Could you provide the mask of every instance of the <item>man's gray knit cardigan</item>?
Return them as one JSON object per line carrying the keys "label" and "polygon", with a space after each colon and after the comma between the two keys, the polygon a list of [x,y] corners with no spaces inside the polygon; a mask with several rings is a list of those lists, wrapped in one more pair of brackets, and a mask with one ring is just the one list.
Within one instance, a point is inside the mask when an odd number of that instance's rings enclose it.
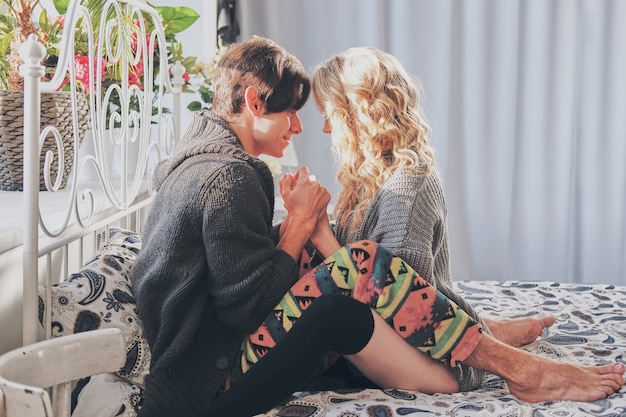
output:
{"label": "man's gray knit cardigan", "polygon": [[[409,169],[403,169],[395,172],[389,180],[382,186],[373,203],[366,211],[361,225],[357,230],[351,231],[352,218],[350,217],[345,227],[335,226],[335,234],[341,246],[360,240],[368,239],[377,242],[411,265],[419,275],[453,301],[474,318],[478,320],[478,315],[472,307],[453,290],[449,260],[447,224],[447,208],[440,179],[435,170],[425,177]],[[484,372],[462,365],[460,379],[461,390],[475,389],[483,379]],[[484,328],[489,331],[483,321]]]}
{"label": "man's gray knit cardigan", "polygon": [[254,331],[298,278],[298,264],[287,253],[276,248],[277,234],[272,225],[274,189],[272,175],[264,162],[245,153],[240,142],[226,122],[207,111],[195,115],[174,156],[156,166],[154,182],[158,190],[142,235],[142,249],[132,270],[132,285],[143,330],[151,349],[151,369],[146,384],[140,416],[173,417],[204,416],[203,411],[225,381],[239,356],[243,335]]}

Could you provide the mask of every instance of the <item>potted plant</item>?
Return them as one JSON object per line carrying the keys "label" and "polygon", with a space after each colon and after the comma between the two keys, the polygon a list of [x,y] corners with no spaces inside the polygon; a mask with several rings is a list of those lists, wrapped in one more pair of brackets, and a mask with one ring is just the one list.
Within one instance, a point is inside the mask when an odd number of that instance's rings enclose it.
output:
{"label": "potted plant", "polygon": [[[51,79],[56,69],[64,27],[64,15],[69,6],[70,0],[54,0],[56,17],[52,17],[48,11],[41,7],[40,0],[0,0],[0,67],[0,190],[22,190],[22,151],[23,84],[18,68],[22,64],[18,49],[30,33],[35,33],[48,51],[42,63],[45,67],[46,78]],[[112,84],[121,84],[122,74],[127,74],[129,83],[140,86],[144,82],[153,82],[160,69],[156,65],[152,74],[145,74],[141,59],[127,71],[122,71],[119,63],[111,62],[99,55],[89,50],[87,26],[79,24],[73,27],[75,40],[73,65],[76,83],[75,88],[79,95],[77,112],[79,145],[84,133],[90,124],[88,102],[102,99],[103,92]],[[58,179],[54,188],[63,188],[72,168],[74,145],[73,119],[69,78],[66,73],[66,80],[55,93],[42,93],[42,106],[41,119],[42,125],[55,125],[63,138],[63,166],[59,166],[60,157],[55,157],[52,163],[51,178]],[[176,39],[176,34],[190,26],[199,16],[192,8],[160,6],[154,8],[159,12],[166,36],[167,48],[159,48],[156,53],[168,53],[168,63],[181,62],[190,69],[196,58],[184,58],[181,44]],[[94,31],[98,33],[98,26],[105,2],[101,0],[83,0],[83,4],[89,11]],[[45,138],[42,153],[49,151],[58,156],[59,151],[53,138]],[[129,19],[122,30],[137,31],[132,33],[142,33],[138,30],[139,24],[150,26],[150,22],[134,22]],[[121,105],[114,95],[108,102],[107,117]],[[93,74],[89,77],[89,62],[94,59],[96,71],[103,72],[97,77]],[[40,189],[48,189],[42,175]],[[93,84],[95,80],[101,82],[100,87]],[[44,159],[41,157],[41,168],[44,169]],[[101,97],[91,97],[98,93]],[[185,91],[192,91],[186,86]]]}

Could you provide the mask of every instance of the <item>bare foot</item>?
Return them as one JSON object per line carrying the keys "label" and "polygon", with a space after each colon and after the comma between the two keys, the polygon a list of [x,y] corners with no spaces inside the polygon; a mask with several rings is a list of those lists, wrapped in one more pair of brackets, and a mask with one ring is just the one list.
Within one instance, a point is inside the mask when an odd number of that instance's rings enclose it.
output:
{"label": "bare foot", "polygon": [[543,333],[544,329],[553,325],[557,317],[552,315],[537,317],[530,317],[518,319],[492,320],[483,318],[489,329],[495,338],[513,347],[520,347],[533,342]]}
{"label": "bare foot", "polygon": [[567,400],[572,401],[593,401],[605,398],[620,389],[624,384],[624,378],[625,366],[620,363],[598,366],[578,366],[563,362],[558,362],[509,345],[487,334],[483,334],[474,350],[464,361],[466,365],[485,370],[500,376],[506,381],[512,394],[522,400],[530,402],[555,401]]}
{"label": "bare foot", "polygon": [[624,383],[624,365],[620,363],[609,364],[600,366],[577,366],[566,363],[555,362],[543,359],[531,362],[518,380],[523,382],[516,383],[506,380],[511,393],[521,400],[529,402],[558,401],[581,401],[588,402],[606,398],[619,390]]}

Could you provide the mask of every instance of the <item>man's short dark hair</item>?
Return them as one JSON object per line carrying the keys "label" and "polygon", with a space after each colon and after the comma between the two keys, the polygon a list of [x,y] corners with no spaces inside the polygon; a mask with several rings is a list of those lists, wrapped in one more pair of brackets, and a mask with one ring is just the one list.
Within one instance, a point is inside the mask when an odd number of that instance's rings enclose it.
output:
{"label": "man's short dark hair", "polygon": [[253,87],[257,89],[259,97],[265,104],[267,113],[276,113],[288,110],[300,110],[308,98],[310,91],[310,79],[299,60],[273,41],[259,36],[252,36],[246,40],[230,45],[218,63],[214,77],[215,94],[212,108],[215,113],[223,117],[240,113],[245,100],[245,91],[247,87]]}

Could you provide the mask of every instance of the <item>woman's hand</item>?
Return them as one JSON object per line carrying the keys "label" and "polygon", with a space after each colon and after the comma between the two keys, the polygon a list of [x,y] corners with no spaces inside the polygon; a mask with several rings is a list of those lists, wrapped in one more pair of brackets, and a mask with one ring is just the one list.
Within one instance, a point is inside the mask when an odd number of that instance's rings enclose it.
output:
{"label": "woman's hand", "polygon": [[312,243],[320,254],[325,258],[331,255],[341,247],[334,235],[331,228],[327,212],[323,212],[320,216],[310,239]]}

